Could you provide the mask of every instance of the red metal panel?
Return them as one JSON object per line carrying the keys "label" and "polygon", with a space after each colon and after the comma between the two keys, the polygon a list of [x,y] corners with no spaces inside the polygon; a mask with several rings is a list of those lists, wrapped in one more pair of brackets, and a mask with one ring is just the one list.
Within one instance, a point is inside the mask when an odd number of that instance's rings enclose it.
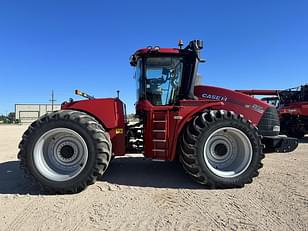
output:
{"label": "red metal panel", "polygon": [[170,143],[169,156],[166,158],[169,160],[174,160],[176,156],[176,153],[178,145],[178,139],[181,132],[183,128],[196,114],[197,113],[204,110],[208,108],[212,108],[222,106],[224,105],[224,102],[216,101],[217,102],[212,101],[202,100],[181,100],[179,106],[177,106],[178,110],[178,112],[175,111],[171,113],[170,118],[170,123],[172,127],[170,131],[174,133],[170,134],[171,139]]}
{"label": "red metal panel", "polygon": [[[155,113],[161,113],[159,114],[164,115],[166,114],[174,108],[173,106],[153,106],[150,102],[146,100],[142,100],[137,103],[136,108],[137,111],[143,111],[148,114],[146,114],[146,118],[144,126],[144,155],[149,158],[167,159],[167,154],[163,156],[157,154],[159,153],[153,151],[154,148],[153,139],[159,137],[163,139],[168,138],[169,140],[169,135],[168,131],[170,131],[170,127],[168,124],[167,130],[167,134],[163,133],[155,135],[153,134],[153,130],[165,130],[163,129],[158,129],[159,127],[163,125],[154,125],[153,122],[154,119],[161,120],[161,118],[155,118]],[[167,149],[165,153],[169,152],[168,151]],[[169,117],[168,120],[167,125],[169,122]]]}
{"label": "red metal panel", "polygon": [[104,99],[102,99],[86,100],[76,101],[62,105],[62,109],[70,109],[82,111],[89,113],[101,122],[102,122],[104,127],[109,129],[117,127],[121,124],[121,120],[125,119],[124,118],[123,115],[119,116],[118,110],[119,104],[122,104],[122,102],[116,99],[108,98]]}
{"label": "red metal panel", "polygon": [[302,115],[304,116],[308,116],[308,102],[304,102],[304,104],[303,102],[301,106],[302,110]]}
{"label": "red metal panel", "polygon": [[214,100],[223,101],[225,106],[221,107],[216,107],[213,109],[222,109],[226,110],[233,111],[238,114],[242,114],[247,120],[251,120],[255,126],[258,124],[262,116],[264,111],[271,106],[265,102],[258,99],[252,97],[243,93],[238,92],[222,88],[210,86],[195,86],[195,95],[200,98],[210,99]]}
{"label": "red metal panel", "polygon": [[[110,136],[112,143],[113,153],[116,155],[124,155],[126,150],[125,143],[125,121],[124,114],[123,105],[122,101],[116,98],[107,98],[105,99],[82,100],[63,104],[61,109],[68,109],[81,111],[85,112],[94,117],[106,128]],[[116,134],[116,128],[121,128],[123,132]]]}
{"label": "red metal panel", "polygon": [[293,103],[287,106],[283,105],[282,105],[278,108],[280,116],[284,116],[285,114],[289,114],[295,116],[308,116],[308,102],[299,102],[297,103]]}

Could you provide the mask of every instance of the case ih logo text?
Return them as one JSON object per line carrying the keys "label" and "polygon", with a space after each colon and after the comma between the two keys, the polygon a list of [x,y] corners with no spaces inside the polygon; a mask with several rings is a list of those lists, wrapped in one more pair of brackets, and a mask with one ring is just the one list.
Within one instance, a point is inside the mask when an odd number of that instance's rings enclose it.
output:
{"label": "case ih logo text", "polygon": [[227,101],[227,97],[226,96],[222,96],[211,94],[204,93],[200,96],[203,98],[205,98],[213,100],[223,101]]}

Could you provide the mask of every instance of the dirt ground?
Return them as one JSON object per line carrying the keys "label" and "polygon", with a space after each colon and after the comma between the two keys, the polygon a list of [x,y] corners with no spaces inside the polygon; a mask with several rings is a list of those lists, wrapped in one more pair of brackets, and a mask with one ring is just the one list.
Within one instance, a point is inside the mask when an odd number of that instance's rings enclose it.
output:
{"label": "dirt ground", "polygon": [[263,169],[253,183],[241,189],[219,190],[210,190],[196,184],[185,174],[179,164],[166,162],[155,162],[145,159],[141,156],[130,156],[122,158],[116,158],[112,163],[104,176],[95,184],[89,187],[84,191],[75,195],[41,195],[40,191],[23,178],[23,173],[18,169],[19,162],[16,157],[18,150],[17,145],[26,126],[12,126],[0,125],[0,230],[109,230],[308,230],[308,137],[303,140],[295,152],[288,154],[270,154],[265,157]]}

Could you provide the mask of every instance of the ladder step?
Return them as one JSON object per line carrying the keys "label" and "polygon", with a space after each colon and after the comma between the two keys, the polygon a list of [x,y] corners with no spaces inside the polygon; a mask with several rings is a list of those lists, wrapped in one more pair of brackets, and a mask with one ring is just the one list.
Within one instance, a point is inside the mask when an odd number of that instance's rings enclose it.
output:
{"label": "ladder step", "polygon": [[163,149],[152,149],[153,152],[165,152],[165,150]]}
{"label": "ladder step", "polygon": [[153,142],[166,142],[166,140],[160,139],[153,139]]}
{"label": "ladder step", "polygon": [[166,130],[153,130],[153,132],[160,133],[166,132]]}

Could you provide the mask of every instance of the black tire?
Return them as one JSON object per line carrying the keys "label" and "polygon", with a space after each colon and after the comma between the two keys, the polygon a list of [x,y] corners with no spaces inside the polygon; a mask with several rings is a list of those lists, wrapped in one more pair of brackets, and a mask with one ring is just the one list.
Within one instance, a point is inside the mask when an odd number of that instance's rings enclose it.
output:
{"label": "black tire", "polygon": [[[94,183],[99,175],[102,175],[106,170],[109,164],[111,157],[111,143],[109,135],[99,123],[92,117],[85,113],[71,110],[62,110],[47,114],[31,124],[24,134],[20,143],[18,157],[20,160],[20,167],[24,170],[26,177],[28,177],[41,186],[45,190],[52,193],[76,193],[81,191],[89,185]],[[67,180],[60,181],[47,177],[38,165],[34,156],[34,149],[36,144],[44,134],[57,129],[65,129],[79,136],[85,150],[87,150],[87,159],[80,166],[80,172],[77,171],[77,175],[72,178],[67,177]],[[41,155],[44,155],[48,152],[42,148]],[[83,154],[80,150],[79,158],[83,158]],[[46,143],[46,145],[50,145],[51,141]],[[51,153],[56,153],[53,149]],[[79,162],[73,166],[78,166]],[[58,139],[62,138],[59,134]],[[49,158],[49,152],[46,158]],[[60,172],[58,176],[62,176]],[[56,138],[50,138],[51,140]]]}
{"label": "black tire", "polygon": [[[242,115],[236,115],[234,112],[222,111],[207,111],[195,117],[184,129],[180,138],[180,160],[185,170],[194,180],[211,188],[234,188],[243,187],[244,185],[252,182],[252,178],[258,176],[258,169],[263,166],[261,161],[264,157],[263,150],[263,146],[261,142],[261,137],[258,133],[257,129],[252,125],[250,121],[245,120]],[[216,174],[215,169],[211,170],[212,165],[211,165],[204,148],[207,141],[211,139],[211,135],[221,130],[225,132],[224,128],[231,128],[230,130],[235,132],[242,131],[237,133],[246,139],[249,146],[245,145],[250,148],[250,159],[247,160],[247,167],[242,169],[242,174],[240,171],[238,175],[234,174],[234,177],[226,177],[222,174]],[[214,141],[220,143],[219,138],[215,138],[219,141]],[[229,152],[224,151],[224,155]],[[218,143],[213,150],[219,145]]]}

